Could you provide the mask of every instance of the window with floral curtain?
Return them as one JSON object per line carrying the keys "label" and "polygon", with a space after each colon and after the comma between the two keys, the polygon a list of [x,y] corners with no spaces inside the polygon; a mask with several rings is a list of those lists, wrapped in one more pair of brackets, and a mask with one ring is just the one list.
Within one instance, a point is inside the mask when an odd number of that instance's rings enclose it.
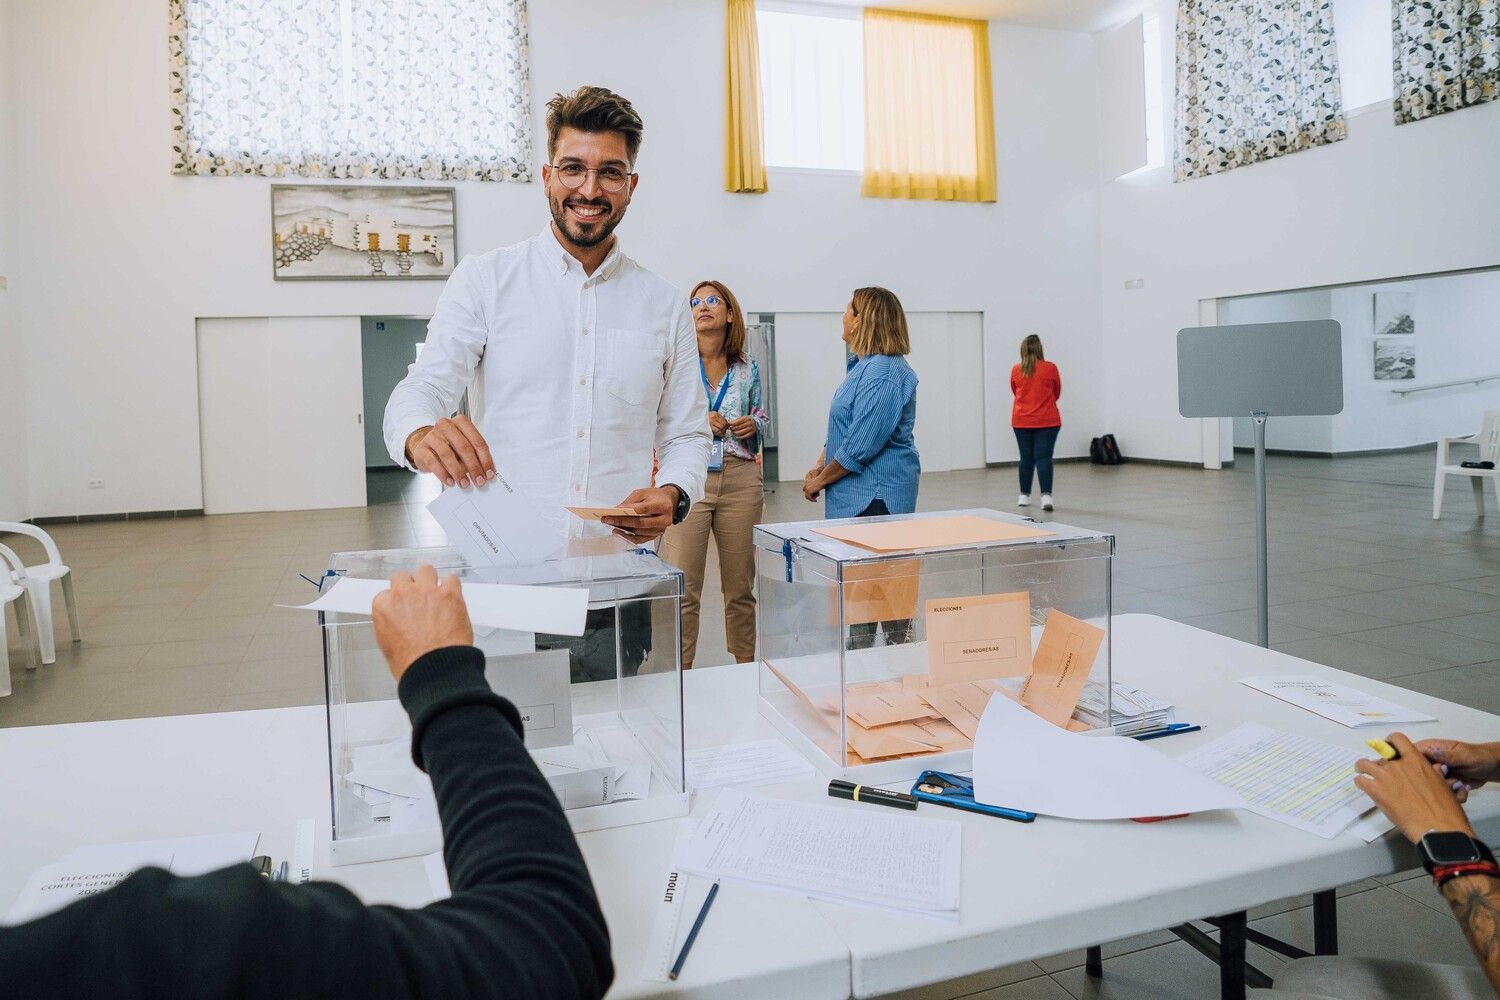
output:
{"label": "window with floral curtain", "polygon": [[1393,0],[1394,118],[1399,125],[1500,98],[1500,0]]}
{"label": "window with floral curtain", "polygon": [[1177,137],[1174,179],[1178,181],[1208,175],[1344,139],[1348,134],[1342,107],[1331,0],[1180,0],[1177,23]]}
{"label": "window with floral curtain", "polygon": [[532,169],[527,0],[170,0],[169,50],[174,174],[530,181]]}

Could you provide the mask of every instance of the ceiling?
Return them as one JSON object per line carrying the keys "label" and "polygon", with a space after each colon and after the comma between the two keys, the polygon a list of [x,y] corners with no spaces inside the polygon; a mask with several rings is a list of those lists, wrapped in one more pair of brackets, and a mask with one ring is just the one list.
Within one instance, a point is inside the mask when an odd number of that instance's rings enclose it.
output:
{"label": "ceiling", "polygon": [[1093,32],[1116,26],[1149,6],[1147,0],[820,0],[830,5],[860,7],[865,6],[888,7],[906,11],[966,17],[1063,30]]}

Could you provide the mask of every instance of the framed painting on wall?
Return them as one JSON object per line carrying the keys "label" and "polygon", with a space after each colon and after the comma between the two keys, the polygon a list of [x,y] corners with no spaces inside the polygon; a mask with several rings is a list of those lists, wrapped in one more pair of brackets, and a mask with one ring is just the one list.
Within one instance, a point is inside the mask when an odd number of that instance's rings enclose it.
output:
{"label": "framed painting on wall", "polygon": [[1374,359],[1373,370],[1375,380],[1410,380],[1415,378],[1415,339],[1399,338],[1381,338],[1374,341]]}
{"label": "framed painting on wall", "polygon": [[275,280],[400,280],[447,279],[456,262],[454,189],[389,185],[275,185],[271,186],[273,273]]}
{"label": "framed painting on wall", "polygon": [[1374,327],[1376,336],[1409,335],[1414,334],[1415,328],[1413,306],[1414,294],[1408,291],[1377,291],[1374,295],[1375,322]]}

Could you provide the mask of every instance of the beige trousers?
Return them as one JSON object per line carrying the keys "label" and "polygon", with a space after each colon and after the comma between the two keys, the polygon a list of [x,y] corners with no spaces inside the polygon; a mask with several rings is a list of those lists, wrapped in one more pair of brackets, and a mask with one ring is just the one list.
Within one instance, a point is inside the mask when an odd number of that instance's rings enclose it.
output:
{"label": "beige trousers", "polygon": [[660,553],[663,560],[683,570],[686,584],[682,620],[682,666],[690,668],[695,656],[699,628],[700,604],[710,531],[716,542],[725,607],[727,647],[738,663],[754,660],[756,640],[756,607],[753,589],[755,566],[751,531],[763,514],[764,496],[761,469],[757,463],[726,454],[724,470],[708,472],[704,499],[694,505],[685,521],[668,529]]}

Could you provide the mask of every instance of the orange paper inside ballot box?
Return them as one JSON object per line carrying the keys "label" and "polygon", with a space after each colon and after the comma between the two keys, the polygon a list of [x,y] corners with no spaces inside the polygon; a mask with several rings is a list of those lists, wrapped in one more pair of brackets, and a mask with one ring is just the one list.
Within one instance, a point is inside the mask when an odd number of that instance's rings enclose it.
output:
{"label": "orange paper inside ballot box", "polygon": [[813,532],[877,552],[890,552],[971,545],[992,542],[1053,536],[1054,532],[1037,527],[969,515],[957,515],[946,517],[931,517],[866,524],[831,525],[812,528]]}

